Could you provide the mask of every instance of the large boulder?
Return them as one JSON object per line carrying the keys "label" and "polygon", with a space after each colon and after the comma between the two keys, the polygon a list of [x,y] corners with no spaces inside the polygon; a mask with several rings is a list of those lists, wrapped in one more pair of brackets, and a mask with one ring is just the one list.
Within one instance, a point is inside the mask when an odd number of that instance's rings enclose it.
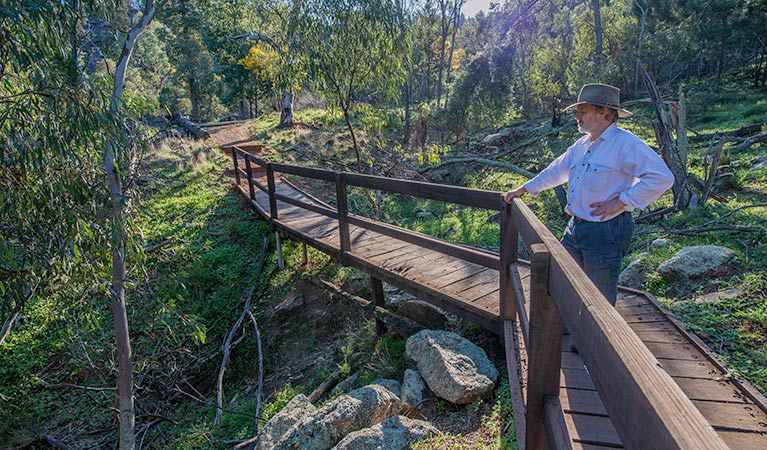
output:
{"label": "large boulder", "polygon": [[257,442],[254,448],[258,450],[263,449],[263,450],[275,448],[275,445],[288,430],[307,416],[314,414],[318,410],[310,402],[308,398],[303,394],[298,394],[278,413],[269,420],[259,433]]}
{"label": "large boulder", "polygon": [[423,416],[420,412],[420,407],[427,391],[426,386],[421,376],[418,371],[410,369],[406,369],[404,374],[402,386],[401,399],[401,408],[400,413],[409,417],[417,417],[422,418]]}
{"label": "large boulder", "polygon": [[730,249],[725,247],[710,245],[698,246],[685,247],[670,259],[662,263],[658,268],[658,272],[671,279],[680,279],[699,278],[705,276],[715,276],[723,274],[727,269],[726,265],[736,254]]}
{"label": "large boulder", "polygon": [[499,375],[497,370],[482,349],[459,335],[450,332],[430,330],[424,330],[408,338],[406,345],[406,356],[415,362],[422,377],[431,390],[436,396],[457,404],[467,404],[492,392]]}
{"label": "large boulder", "polygon": [[641,253],[634,258],[633,258],[627,267],[621,271],[618,281],[620,285],[629,287],[635,289],[642,289],[646,279],[649,269],[644,261],[647,253]]}
{"label": "large boulder", "polygon": [[[400,399],[387,388],[379,384],[371,384],[348,393],[327,404],[291,427],[273,447],[279,449],[324,450],[332,447],[348,434],[377,424],[389,417],[397,415],[400,407]],[[395,380],[394,385],[400,386]]]}
{"label": "large boulder", "polygon": [[445,312],[439,308],[427,302],[420,300],[409,300],[397,310],[397,314],[404,316],[430,329],[445,329],[448,323],[448,318]]}
{"label": "large boulder", "polygon": [[415,441],[438,433],[437,429],[428,422],[410,419],[403,416],[391,417],[372,427],[350,433],[335,446],[333,450],[394,450],[407,449]]}

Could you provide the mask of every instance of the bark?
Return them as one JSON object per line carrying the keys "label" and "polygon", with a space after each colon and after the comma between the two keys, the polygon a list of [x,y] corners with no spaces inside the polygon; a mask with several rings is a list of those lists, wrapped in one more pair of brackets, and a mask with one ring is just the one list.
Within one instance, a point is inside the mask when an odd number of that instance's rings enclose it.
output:
{"label": "bark", "polygon": [[443,108],[447,107],[449,92],[449,84],[451,80],[452,63],[455,46],[457,31],[459,23],[461,9],[465,0],[455,0],[454,7],[452,13],[452,27],[453,25],[451,40],[451,46],[447,62],[446,83]]}
{"label": "bark", "polygon": [[[107,140],[104,159],[107,181],[113,203],[112,220],[112,277],[111,281],[112,289],[111,310],[113,318],[118,359],[119,437],[119,449],[132,450],[135,446],[135,419],[133,391],[132,355],[126,307],[124,282],[126,278],[125,243],[127,231],[124,214],[124,198],[120,176],[116,166],[117,143]],[[115,72],[114,83],[109,111],[113,116],[119,116],[121,100],[124,88],[128,64],[137,40],[154,18],[156,13],[168,0],[161,0],[157,3],[153,0],[146,0],[141,20],[131,27],[127,35]]]}
{"label": "bark", "polygon": [[0,330],[0,346],[4,341],[4,340],[8,335],[19,314],[22,309],[17,307],[11,312],[4,322],[2,327]]}
{"label": "bark", "polygon": [[594,79],[599,81],[601,74],[601,69],[603,46],[603,38],[601,20],[601,16],[599,0],[592,0],[592,5],[594,16],[595,46],[595,50],[593,66]]}
{"label": "bark", "polygon": [[294,123],[293,110],[293,93],[287,90],[285,90],[282,95],[281,106],[281,114],[280,121],[278,127],[281,128],[285,128],[292,127]]}
{"label": "bark", "polygon": [[439,4],[441,16],[440,21],[440,45],[439,60],[437,86],[437,106],[441,105],[443,78],[445,62],[445,47],[449,30],[449,22],[447,12],[448,0],[439,0]]}
{"label": "bark", "polygon": [[199,120],[200,116],[200,103],[199,92],[197,88],[197,84],[194,77],[189,77],[188,82],[189,91],[191,104],[191,113],[190,115],[193,120]]}
{"label": "bark", "polygon": [[663,110],[664,104],[660,94],[654,81],[647,72],[641,62],[639,66],[645,85],[648,91],[656,113],[656,120],[653,121],[653,126],[662,157],[673,174],[675,179],[672,189],[675,207],[680,210],[687,207],[690,197],[687,180],[687,170],[686,165],[678,153],[676,144],[671,135],[671,127]]}
{"label": "bark", "polygon": [[716,86],[719,86],[721,78],[724,68],[725,52],[726,42],[726,35],[728,31],[727,22],[727,16],[726,14],[721,17],[721,29],[719,51],[717,66]]}

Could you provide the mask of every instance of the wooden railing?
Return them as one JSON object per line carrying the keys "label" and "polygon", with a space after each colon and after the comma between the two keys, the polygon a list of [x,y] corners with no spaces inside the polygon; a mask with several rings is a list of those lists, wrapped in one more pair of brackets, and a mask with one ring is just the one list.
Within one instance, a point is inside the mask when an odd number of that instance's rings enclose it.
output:
{"label": "wooden railing", "polygon": [[[499,192],[332,171],[273,163],[233,147],[232,154],[238,185],[243,175],[248,181],[250,198],[255,200],[255,187],[268,194],[271,222],[279,224],[277,199],[337,220],[342,258],[353,250],[349,235],[349,223],[499,271],[500,329],[507,331],[506,342],[513,342],[509,335],[515,321],[519,323],[527,352],[528,369],[526,401],[523,406],[519,379],[510,372],[518,441],[521,449],[570,448],[571,443],[558,397],[563,323],[567,327],[626,449],[724,449],[728,448],[693,404],[552,234],[519,198],[510,205],[503,202]],[[405,229],[349,214],[347,200],[348,186],[355,186],[501,212],[500,255],[451,243]],[[335,209],[301,201],[275,192],[275,172],[335,183],[337,205]],[[530,311],[527,316],[521,280],[517,269],[519,237],[531,252]],[[251,162],[266,170],[267,187],[254,179]],[[238,156],[244,158],[246,169],[244,173],[238,166]],[[515,355],[507,345],[507,358],[517,359]]]}

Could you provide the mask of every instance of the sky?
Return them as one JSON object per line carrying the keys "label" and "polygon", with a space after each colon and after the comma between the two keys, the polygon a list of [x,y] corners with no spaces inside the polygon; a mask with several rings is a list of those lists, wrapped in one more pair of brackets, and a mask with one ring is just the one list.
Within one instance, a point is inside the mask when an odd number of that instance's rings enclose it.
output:
{"label": "sky", "polygon": [[464,5],[462,9],[463,14],[467,17],[471,17],[475,15],[479,10],[484,10],[486,14],[489,10],[490,0],[467,0]]}

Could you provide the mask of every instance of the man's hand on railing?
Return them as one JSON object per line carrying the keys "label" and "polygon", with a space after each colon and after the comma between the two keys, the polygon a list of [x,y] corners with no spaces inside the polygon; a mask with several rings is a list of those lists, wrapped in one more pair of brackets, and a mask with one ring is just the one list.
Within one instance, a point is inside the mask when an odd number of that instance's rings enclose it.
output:
{"label": "man's hand on railing", "polygon": [[524,186],[521,186],[513,190],[507,191],[503,196],[503,200],[507,203],[511,204],[514,198],[517,198],[528,192]]}

